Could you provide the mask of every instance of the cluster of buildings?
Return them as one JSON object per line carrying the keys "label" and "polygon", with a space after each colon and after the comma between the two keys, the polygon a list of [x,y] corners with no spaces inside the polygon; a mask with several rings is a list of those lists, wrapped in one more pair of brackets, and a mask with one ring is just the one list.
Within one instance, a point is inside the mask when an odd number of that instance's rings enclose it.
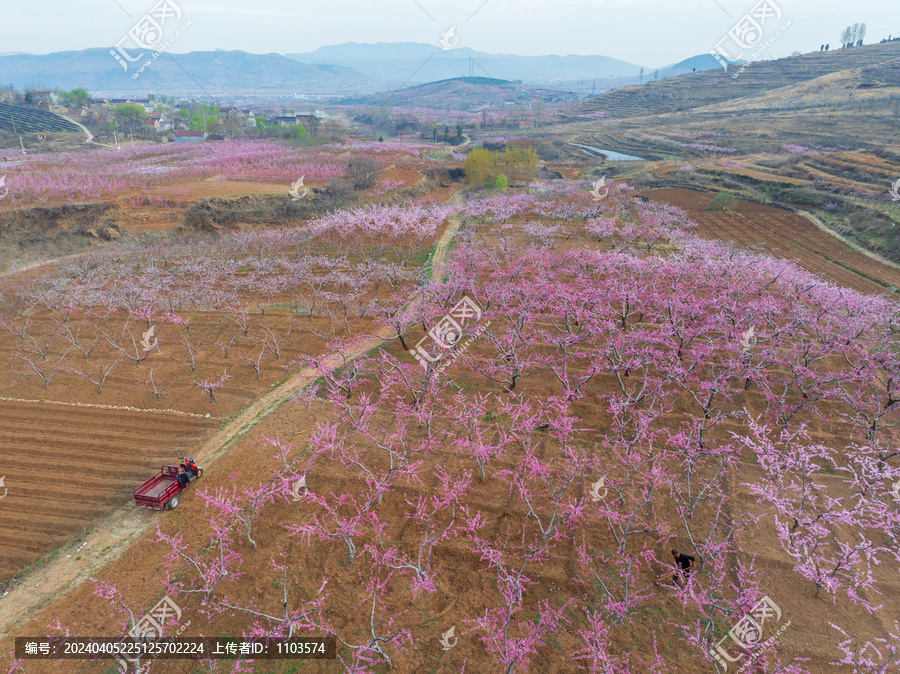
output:
{"label": "cluster of buildings", "polygon": [[[146,125],[169,140],[176,142],[201,142],[224,139],[228,135],[189,130],[189,120],[180,114],[183,108],[190,106],[162,101],[149,98],[89,98],[84,106],[65,106],[59,94],[49,90],[27,90],[25,94],[25,104],[60,114],[84,125],[107,126],[114,118],[114,109],[121,104],[133,104],[142,107],[147,114]],[[263,120],[264,127],[281,126],[296,126],[301,124],[311,132],[318,131],[318,126],[331,118],[328,114],[317,110],[312,113],[271,115],[267,116],[249,108],[221,107],[217,109],[221,121],[229,120],[226,126],[227,132],[234,133],[237,127],[248,129],[258,129],[261,125],[258,120]]]}

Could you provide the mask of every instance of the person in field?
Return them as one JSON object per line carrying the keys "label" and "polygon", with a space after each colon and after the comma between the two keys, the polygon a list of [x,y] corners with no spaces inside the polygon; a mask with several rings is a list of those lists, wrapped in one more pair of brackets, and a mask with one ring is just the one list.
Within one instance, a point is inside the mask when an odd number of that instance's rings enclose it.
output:
{"label": "person in field", "polygon": [[670,576],[677,585],[678,581],[678,577],[680,576],[684,578],[686,584],[690,576],[691,570],[693,569],[695,558],[692,556],[681,553],[676,549],[671,550],[676,566],[676,572]]}

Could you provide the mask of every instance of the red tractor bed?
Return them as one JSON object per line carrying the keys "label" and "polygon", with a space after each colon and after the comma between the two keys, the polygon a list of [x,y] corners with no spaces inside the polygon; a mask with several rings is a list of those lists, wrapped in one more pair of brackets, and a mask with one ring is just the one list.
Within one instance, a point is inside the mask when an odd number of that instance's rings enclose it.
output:
{"label": "red tractor bed", "polygon": [[183,490],[176,477],[181,471],[179,467],[167,465],[162,467],[161,471],[140,485],[134,492],[135,502],[141,507],[157,510],[172,509],[178,505],[179,499],[179,493]]}

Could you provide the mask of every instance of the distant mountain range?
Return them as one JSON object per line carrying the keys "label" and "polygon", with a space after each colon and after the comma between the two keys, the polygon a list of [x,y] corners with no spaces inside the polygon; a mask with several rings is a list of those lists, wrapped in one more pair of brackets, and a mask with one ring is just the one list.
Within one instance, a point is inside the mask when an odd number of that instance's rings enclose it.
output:
{"label": "distant mountain range", "polygon": [[198,51],[181,54],[162,54],[134,80],[137,66],[130,64],[127,73],[106,48],[58,52],[45,55],[16,55],[0,56],[0,80],[5,84],[11,83],[20,88],[37,86],[51,89],[57,87],[67,90],[80,87],[97,96],[145,94],[151,92],[175,95],[217,96],[244,93],[329,93],[333,94],[368,93],[386,88],[386,83],[343,66],[326,64],[305,64],[278,54],[253,54],[242,51]]}
{"label": "distant mountain range", "polygon": [[[358,96],[467,75],[471,66],[474,75],[570,89],[589,86],[599,92],[639,81],[641,66],[604,56],[523,56],[480,52],[460,48],[443,50],[437,45],[415,43],[348,44],[323,47],[307,54],[253,54],[238,50],[195,51],[183,54],[162,54],[134,79],[139,64],[130,64],[126,72],[106,48],[59,52],[44,55],[0,54],[0,82],[22,88],[28,87],[69,89],[80,87],[97,96],[135,95],[150,92],[174,95],[219,97],[243,94],[284,94],[301,93]],[[703,55],[657,70],[644,69],[643,80],[720,67],[710,55]]]}
{"label": "distant mountain range", "polygon": [[[327,63],[351,68],[370,77],[418,84],[469,75],[470,67],[473,75],[508,80],[521,80],[526,84],[554,84],[560,87],[565,81],[592,80],[640,79],[641,66],[605,56],[556,55],[528,56],[493,54],[461,48],[444,50],[437,45],[410,42],[365,44],[351,42],[340,45],[327,46],[305,53],[290,53],[285,56],[301,62],[313,64]],[[662,78],[699,70],[706,70],[721,67],[711,55],[695,56],[677,64],[658,69],[658,76]],[[644,68],[645,80],[657,69]]]}

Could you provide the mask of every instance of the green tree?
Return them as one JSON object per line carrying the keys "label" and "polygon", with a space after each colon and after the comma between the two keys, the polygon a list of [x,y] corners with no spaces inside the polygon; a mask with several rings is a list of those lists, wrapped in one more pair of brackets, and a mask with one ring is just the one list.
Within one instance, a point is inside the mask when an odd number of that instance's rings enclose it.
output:
{"label": "green tree", "polygon": [[462,134],[463,128],[462,126],[459,122],[456,127],[457,137],[457,142],[461,142],[462,138]]}
{"label": "green tree", "polygon": [[535,179],[536,174],[538,159],[536,151],[531,148],[526,148],[507,146],[507,147],[501,159],[503,167],[507,176],[512,180],[521,180],[530,182]]}
{"label": "green tree", "polygon": [[505,174],[500,174],[496,179],[495,183],[495,187],[499,189],[508,189],[508,180]]}
{"label": "green tree", "polygon": [[298,123],[296,130],[296,134],[298,138],[303,138],[307,136],[307,132],[306,128],[302,125]]}
{"label": "green tree", "polygon": [[484,148],[476,147],[468,153],[465,166],[465,171],[467,179],[470,185],[478,188],[493,184],[497,176],[500,159],[499,153],[488,150]]}
{"label": "green tree", "polygon": [[262,117],[256,117],[255,123],[256,125],[257,130],[264,130],[266,127],[266,120]]}
{"label": "green tree", "polygon": [[82,88],[75,88],[70,93],[72,98],[75,105],[79,107],[86,105],[89,99],[87,91]]}
{"label": "green tree", "polygon": [[124,103],[116,106],[114,110],[114,116],[118,127],[127,130],[134,131],[147,119],[148,115],[142,106],[135,104]]}
{"label": "green tree", "polygon": [[705,210],[716,210],[720,207],[722,208],[722,212],[725,213],[727,208],[736,200],[736,195],[729,191],[722,191],[717,194],[715,198],[710,201],[704,209]]}
{"label": "green tree", "polygon": [[189,124],[189,129],[195,131],[205,131],[205,121],[203,117],[199,112],[196,112],[191,116],[191,120]]}

